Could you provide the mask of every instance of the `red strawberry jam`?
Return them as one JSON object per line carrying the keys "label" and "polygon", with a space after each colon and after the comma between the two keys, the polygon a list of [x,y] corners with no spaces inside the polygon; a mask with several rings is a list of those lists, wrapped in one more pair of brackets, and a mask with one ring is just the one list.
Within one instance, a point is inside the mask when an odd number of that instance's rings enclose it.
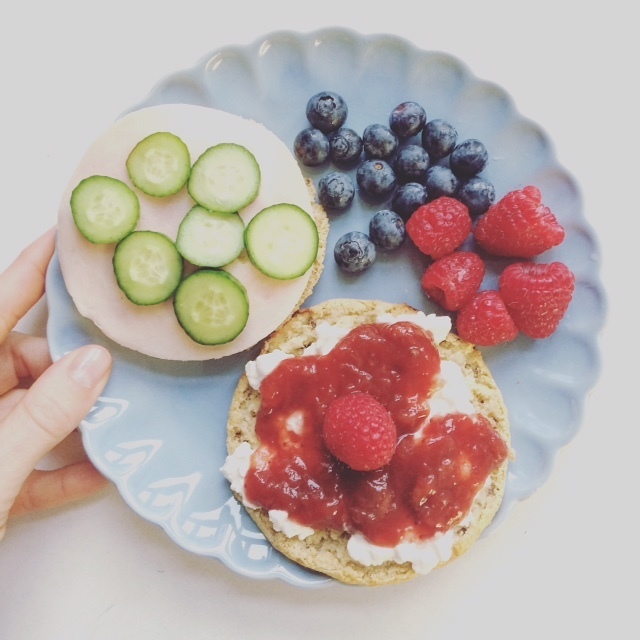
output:
{"label": "red strawberry jam", "polygon": [[[262,400],[256,423],[256,433],[262,444],[252,458],[251,467],[245,479],[245,493],[248,500],[267,509],[285,510],[296,523],[314,528],[361,532],[371,543],[381,546],[395,546],[408,532],[415,539],[427,539],[447,530],[464,516],[489,474],[507,457],[507,446],[484,417],[453,414],[432,419],[422,432],[429,415],[428,401],[438,384],[441,358],[430,334],[409,321],[391,324],[366,324],[353,330],[327,355],[286,359],[263,381],[260,389]],[[372,471],[355,471],[334,457],[326,447],[322,434],[325,411],[334,399],[357,391],[370,394],[388,410],[396,425],[398,443],[392,461],[380,469]]]}

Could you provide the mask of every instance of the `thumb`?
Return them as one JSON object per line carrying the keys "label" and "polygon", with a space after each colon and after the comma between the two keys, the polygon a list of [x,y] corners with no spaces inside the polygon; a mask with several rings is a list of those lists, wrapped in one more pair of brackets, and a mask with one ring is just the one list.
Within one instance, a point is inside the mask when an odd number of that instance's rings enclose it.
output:
{"label": "thumb", "polygon": [[105,386],[112,367],[112,360],[108,350],[96,345],[88,345],[69,353],[46,370],[33,384],[0,425],[0,485],[4,493],[10,491],[15,499],[24,481],[43,456],[73,431],[89,412]]}

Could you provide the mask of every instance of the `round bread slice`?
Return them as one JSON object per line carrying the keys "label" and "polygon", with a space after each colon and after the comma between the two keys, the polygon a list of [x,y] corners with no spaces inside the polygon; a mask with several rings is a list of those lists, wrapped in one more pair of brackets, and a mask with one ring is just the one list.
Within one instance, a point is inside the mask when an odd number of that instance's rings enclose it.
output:
{"label": "round bread slice", "polygon": [[[304,177],[295,159],[284,142],[262,124],[217,109],[185,104],[169,104],[144,108],[121,117],[90,145],[70,179],[59,206],[57,249],[64,282],[79,313],[90,320],[109,338],[126,348],[161,359],[183,361],[215,359],[241,352],[257,344],[290,317],[312,291],[322,272],[329,226],[328,217],[316,200],[312,182]],[[297,205],[313,217],[319,232],[319,249],[314,264],[303,276],[290,280],[276,280],[260,273],[251,263],[245,253],[225,268],[245,286],[249,300],[249,319],[245,328],[237,338],[227,344],[208,346],[195,343],[181,328],[175,316],[172,300],[146,307],[132,304],[118,287],[112,265],[115,244],[93,244],[85,239],[75,226],[70,205],[71,192],[81,180],[92,175],[103,175],[119,179],[133,187],[126,169],[127,157],[136,144],[147,136],[158,131],[167,131],[181,138],[190,150],[192,164],[208,147],[227,141],[242,145],[253,153],[261,169],[261,185],[257,198],[239,212],[246,226],[261,209],[274,204],[287,203]],[[184,187],[178,194],[161,198],[153,197],[136,190],[140,203],[140,217],[136,229],[147,229],[163,233],[175,241],[180,222],[194,203]]]}
{"label": "round bread slice", "polygon": [[[303,566],[330,576],[344,583],[369,586],[391,584],[408,580],[419,575],[408,562],[401,565],[390,560],[380,565],[366,566],[352,559],[347,551],[348,533],[321,529],[303,540],[296,537],[290,538],[274,529],[266,511],[262,509],[246,508],[249,514],[272,545],[287,557]],[[262,354],[278,349],[294,355],[301,355],[304,349],[316,340],[315,329],[319,323],[326,322],[350,329],[362,324],[373,323],[382,312],[397,315],[418,312],[406,304],[395,304],[374,300],[335,299],[299,311],[264,343]],[[510,438],[507,411],[500,392],[479,351],[471,344],[451,333],[439,346],[440,358],[458,363],[472,391],[473,403],[477,411],[488,418],[493,427],[508,445]],[[499,508],[504,494],[508,464],[506,460],[492,473],[486,489],[479,494],[472,508],[471,517],[456,527],[453,552],[449,561],[440,563],[439,567],[459,557],[468,550],[491,521]],[[255,423],[261,400],[260,393],[250,386],[247,376],[243,375],[239,381],[231,403],[227,435],[227,447],[230,455],[245,441],[255,450],[259,444],[255,431]],[[236,498],[242,503],[242,496],[236,493]]]}

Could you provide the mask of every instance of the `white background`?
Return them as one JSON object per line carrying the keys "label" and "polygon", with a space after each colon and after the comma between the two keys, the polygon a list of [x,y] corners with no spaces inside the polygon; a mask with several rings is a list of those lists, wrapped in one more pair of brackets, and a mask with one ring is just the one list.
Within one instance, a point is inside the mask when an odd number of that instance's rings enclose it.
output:
{"label": "white background", "polygon": [[[161,530],[132,513],[112,487],[82,505],[14,520],[0,548],[0,639],[9,640],[264,638],[460,638],[477,636],[494,638],[627,637],[632,634],[638,597],[637,506],[638,495],[637,324],[631,310],[637,305],[638,155],[638,40],[628,1],[590,3],[537,1],[533,3],[400,1],[381,3],[337,1],[308,2],[122,1],[12,2],[0,15],[0,167],[1,197],[0,268],[4,269],[26,244],[55,223],[58,203],[70,173],[89,143],[125,109],[142,99],[163,75],[191,66],[207,52],[229,44],[246,44],[276,29],[311,31],[324,26],[345,26],[365,34],[387,32],[402,36],[422,48],[448,52],[464,60],[476,75],[505,87],[522,114],[540,124],[555,142],[557,158],[581,184],[586,214],[599,239],[609,311],[601,341],[604,369],[585,406],[583,425],[575,439],[559,452],[551,478],[535,495],[517,506],[506,522],[459,561],[436,573],[401,586],[368,589],[338,586],[317,590],[296,589],[279,581],[257,582],[238,576],[217,561],[193,555],[172,543]],[[41,303],[22,326],[27,330],[41,333],[47,306]],[[63,458],[78,455],[77,441],[59,453]]]}

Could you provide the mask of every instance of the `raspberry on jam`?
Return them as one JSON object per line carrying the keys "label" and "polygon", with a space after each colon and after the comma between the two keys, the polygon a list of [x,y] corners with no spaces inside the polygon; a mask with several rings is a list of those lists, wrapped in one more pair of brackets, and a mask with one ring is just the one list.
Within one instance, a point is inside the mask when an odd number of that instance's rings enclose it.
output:
{"label": "raspberry on jam", "polygon": [[397,439],[395,423],[386,408],[368,393],[355,392],[335,398],[331,403],[325,414],[323,425],[323,435],[326,446],[333,455],[356,471],[371,471],[382,467],[390,462],[395,451]]}

